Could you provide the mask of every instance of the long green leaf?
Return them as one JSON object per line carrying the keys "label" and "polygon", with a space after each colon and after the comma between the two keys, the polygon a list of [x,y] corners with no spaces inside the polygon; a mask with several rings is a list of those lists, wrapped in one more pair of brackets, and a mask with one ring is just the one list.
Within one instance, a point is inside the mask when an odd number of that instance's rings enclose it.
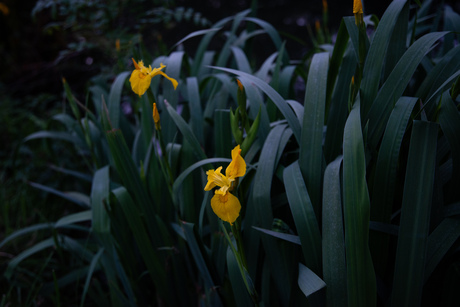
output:
{"label": "long green leaf", "polygon": [[12,276],[16,267],[18,266],[20,262],[34,254],[43,250],[51,247],[55,245],[55,241],[54,238],[49,238],[47,239],[42,241],[23,251],[14,258],[9,262],[4,274],[5,278],[10,279]]}
{"label": "long green leaf", "polygon": [[199,89],[198,82],[196,77],[190,77],[186,79],[187,87],[187,91],[191,118],[190,121],[190,125],[194,135],[195,135],[198,140],[200,144],[204,145],[203,126],[203,112],[200,99],[200,94]]}
{"label": "long green leaf", "polygon": [[134,201],[123,186],[112,191],[118,201],[119,206],[121,206],[122,210],[132,232],[135,242],[136,242],[143,260],[154,283],[160,295],[166,295],[167,293],[165,281],[166,279],[166,274],[164,266],[162,266],[158,253],[154,249],[146,228],[141,218],[141,214],[136,208]]}
{"label": "long green leaf", "polygon": [[197,160],[202,160],[207,158],[201,146],[193,132],[190,127],[180,115],[176,111],[172,106],[166,103],[166,108],[169,114],[174,122],[181,132],[184,137],[190,144]]}
{"label": "long green leaf", "polygon": [[427,251],[425,269],[424,277],[425,283],[432,273],[443,258],[460,236],[460,220],[457,218],[445,218],[436,228],[429,236],[427,242]]}
{"label": "long green leaf", "polygon": [[80,307],[84,306],[85,299],[90,285],[91,279],[95,270],[96,270],[96,265],[98,264],[99,260],[99,259],[104,251],[104,248],[100,248],[99,250],[94,256],[90,264],[86,278],[83,290],[83,294],[82,292]]}
{"label": "long green leaf", "polygon": [[131,72],[127,71],[119,74],[116,78],[114,82],[111,87],[108,102],[109,117],[113,128],[119,128],[120,118],[120,107],[121,95],[125,82],[126,78],[128,77]]}
{"label": "long green leaf", "polygon": [[36,224],[16,231],[11,234],[5,238],[0,242],[0,248],[4,246],[7,243],[19,237],[29,233],[38,231],[39,230],[47,229],[51,230],[55,224],[51,223],[43,223],[41,224]]}
{"label": "long green leaf", "polygon": [[68,215],[60,219],[55,223],[54,227],[57,228],[65,226],[71,224],[82,222],[91,221],[92,216],[92,212],[91,210],[88,210],[84,211]]}
{"label": "long green leaf", "polygon": [[[439,87],[460,68],[460,45],[459,45],[449,51],[431,70],[425,78],[419,87],[415,95],[420,98],[426,104],[427,99],[431,97]],[[437,105],[433,104],[427,106],[429,112],[434,112]]]}
{"label": "long green leaf", "polygon": [[347,279],[348,301],[349,306],[364,306],[368,307],[376,305],[376,280],[368,244],[369,236],[369,213],[370,208],[368,190],[366,182],[366,165],[364,151],[364,144],[361,127],[359,100],[357,100],[349,116],[345,126],[343,148],[343,194],[346,254],[347,266]]}
{"label": "long green leaf", "polygon": [[326,287],[326,283],[320,278],[311,270],[307,267],[301,263],[299,263],[299,267],[298,282],[299,287],[302,291],[306,297],[307,297],[325,287]]}
{"label": "long green leaf", "polygon": [[285,188],[291,211],[296,226],[297,232],[300,238],[302,245],[302,249],[307,267],[317,274],[321,276],[322,268],[321,261],[322,257],[321,252],[321,236],[315,212],[312,203],[310,199],[308,190],[304,181],[298,162],[294,162],[284,170],[283,176]]}
{"label": "long green leaf", "polygon": [[385,12],[374,34],[365,63],[363,71],[363,78],[361,82],[361,100],[362,116],[365,117],[373,102],[377,94],[379,84],[383,65],[386,53],[392,53],[391,49],[387,51],[391,38],[394,27],[400,13],[407,1],[405,0],[392,1]]}
{"label": "long green leaf", "polygon": [[[212,291],[212,294],[218,298],[217,292],[215,292],[216,283],[210,270],[208,266],[209,266],[211,262],[208,258],[203,245],[196,232],[195,225],[191,223],[183,222],[182,226],[185,237],[200,274],[204,281],[204,284],[206,291]],[[217,301],[221,304],[220,299]]]}
{"label": "long green leaf", "polygon": [[209,28],[211,29],[207,29],[195,31],[189,34],[185,37],[178,41],[173,47],[173,48],[181,44],[187,40],[191,38],[203,35],[210,33],[216,32],[220,30],[222,28]]}
{"label": "long green leaf", "polygon": [[231,49],[235,60],[237,65],[238,70],[251,74],[252,72],[250,65],[245,53],[244,52],[241,48],[232,45]]}
{"label": "long green leaf", "polygon": [[[388,77],[392,70],[406,50],[407,48],[408,23],[410,6],[408,1],[403,7],[396,21],[392,35],[390,40],[388,44],[392,48],[387,49],[387,53],[385,61],[384,80]],[[379,28],[382,25],[383,17],[382,20],[379,24]],[[388,8],[385,12],[385,15],[388,11]]]}
{"label": "long green leaf", "polygon": [[76,204],[84,208],[88,208],[89,207],[89,203],[86,198],[82,197],[81,196],[80,198],[81,194],[69,192],[65,192],[59,191],[53,188],[37,183],[33,182],[29,182],[29,183],[32,187],[37,188],[43,191],[48,192],[63,198]]}
{"label": "long green leaf", "polygon": [[450,187],[453,196],[456,190],[458,194],[458,188],[460,184],[460,115],[458,109],[447,91],[443,95],[441,102],[441,106],[439,114],[439,121],[442,130],[448,141],[451,150],[452,164],[452,177]]}
{"label": "long green leaf", "polygon": [[339,69],[342,69],[342,62],[348,45],[349,37],[344,21],[342,20],[339,27],[333,51],[331,56],[327,80],[327,85],[326,112],[326,118],[328,118],[331,100],[334,89],[337,79],[339,73]]}
{"label": "long green leaf", "polygon": [[[397,182],[397,172],[399,161],[399,154],[401,145],[411,113],[418,98],[408,97],[401,97],[396,104],[390,116],[380,148],[377,160],[375,171],[372,195],[371,216],[371,220],[384,223],[390,223],[394,199],[395,190]],[[389,238],[388,235],[379,233],[372,233],[370,242],[371,246],[371,250],[375,264],[376,271],[380,274],[384,274],[386,269],[387,262]]]}
{"label": "long green leaf", "polygon": [[[254,179],[254,186],[252,190],[252,201],[251,206],[254,206],[257,220],[257,226],[266,229],[270,229],[273,220],[273,216],[271,200],[271,189],[275,168],[278,162],[277,157],[281,139],[286,127],[285,125],[277,125],[271,131],[266,140],[262,149],[257,170]],[[282,302],[286,304],[289,300],[290,291],[292,286],[290,278],[286,274],[282,266],[280,265],[281,253],[273,239],[267,236],[261,236],[262,240],[270,265],[271,274],[273,274],[275,283]],[[250,232],[252,235],[255,231]]]}
{"label": "long green leaf", "polygon": [[[324,154],[326,162],[328,163],[332,161],[341,154],[342,150],[343,136],[343,132],[348,113],[348,104],[350,85],[355,68],[357,64],[356,58],[353,54],[353,48],[349,46],[342,61],[342,65],[340,67],[338,78],[331,100],[327,120],[327,126],[326,135],[324,143]],[[334,64],[331,62],[330,67]]]}
{"label": "long green leaf", "polygon": [[300,245],[301,245],[301,242],[299,236],[294,235],[280,232],[271,230],[269,230],[253,226],[253,228],[259,231],[272,236],[279,239],[285,240],[285,241]]}
{"label": "long green leaf", "polygon": [[405,179],[398,240],[391,301],[391,306],[420,306],[422,295],[428,231],[429,231],[429,224],[436,158],[436,149],[438,124],[420,121],[414,121],[412,131]]}
{"label": "long green leaf", "polygon": [[299,151],[299,165],[302,172],[309,195],[317,218],[320,219],[321,215],[321,192],[323,168],[322,166],[323,156],[322,146],[323,144],[323,131],[326,101],[327,79],[329,60],[329,53],[317,53],[312,59],[309,70],[304,103],[304,112],[300,146]]}
{"label": "long green leaf", "polygon": [[327,166],[324,174],[323,197],[322,234],[322,250],[323,272],[323,278],[327,285],[326,293],[327,301],[327,306],[347,307],[347,270],[345,258],[344,229],[343,224],[341,187],[340,178],[340,170],[342,162],[342,155]]}
{"label": "long green leaf", "polygon": [[415,70],[420,62],[436,41],[444,36],[448,32],[437,32],[427,34],[415,42],[404,54],[378,93],[369,111],[368,118],[369,124],[368,137],[368,141],[371,147],[375,148],[380,140],[395,102],[399,99],[410,80]]}
{"label": "long green leaf", "polygon": [[38,139],[49,138],[51,139],[67,141],[75,144],[77,147],[82,148],[87,148],[86,143],[84,143],[82,139],[79,138],[74,135],[67,132],[51,131],[40,131],[32,134],[26,137],[23,141],[26,142],[34,139]]}
{"label": "long green leaf", "polygon": [[110,186],[109,175],[109,168],[110,167],[106,166],[96,171],[92,185],[91,194],[92,222],[92,227],[95,233],[100,234],[108,234],[110,231],[110,219],[108,215],[104,205],[104,201],[109,197]]}
{"label": "long green leaf", "polygon": [[228,247],[226,255],[229,278],[231,283],[234,297],[237,306],[245,306],[250,307],[254,306],[254,305],[248,291],[245,286],[244,282],[239,269],[237,260],[235,256],[230,247]]}
{"label": "long green leaf", "polygon": [[242,78],[246,79],[254,84],[266,94],[272,100],[283,115],[286,119],[289,125],[292,130],[295,137],[299,144],[301,139],[301,131],[300,124],[298,120],[293,111],[282,97],[271,87],[267,83],[262,80],[258,78],[243,72],[237,70],[221,67],[211,67],[215,69],[224,71],[235,74]]}

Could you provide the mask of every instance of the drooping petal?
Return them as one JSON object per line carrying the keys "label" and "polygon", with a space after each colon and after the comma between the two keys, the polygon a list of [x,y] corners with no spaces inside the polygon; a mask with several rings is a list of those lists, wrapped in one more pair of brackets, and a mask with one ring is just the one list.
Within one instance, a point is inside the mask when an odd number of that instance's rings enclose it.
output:
{"label": "drooping petal", "polygon": [[134,92],[140,96],[141,96],[146,92],[150,85],[151,81],[151,76],[142,72],[141,70],[135,69],[132,73],[129,80],[131,84],[131,87]]}
{"label": "drooping petal", "polygon": [[232,151],[232,160],[226,170],[226,176],[233,179],[237,177],[241,177],[245,175],[246,171],[246,164],[244,160],[241,156],[241,152],[240,145],[237,145]]}
{"label": "drooping petal", "polygon": [[171,81],[173,85],[175,90],[176,90],[176,89],[178,85],[177,79],[176,81],[175,79],[170,77],[165,73],[161,71],[158,73],[160,74],[170,81]]}
{"label": "drooping petal", "polygon": [[241,209],[241,205],[237,197],[230,193],[226,193],[225,195],[215,194],[211,200],[211,206],[215,214],[224,221],[229,222],[227,223],[233,224],[238,217]]}
{"label": "drooping petal", "polygon": [[165,65],[161,63],[159,68],[157,68],[153,69],[152,74],[153,76],[160,75],[161,75],[166,78],[170,81],[171,81],[175,89],[177,88],[178,84],[177,80],[168,76],[167,74],[162,71],[162,69],[166,67]]}

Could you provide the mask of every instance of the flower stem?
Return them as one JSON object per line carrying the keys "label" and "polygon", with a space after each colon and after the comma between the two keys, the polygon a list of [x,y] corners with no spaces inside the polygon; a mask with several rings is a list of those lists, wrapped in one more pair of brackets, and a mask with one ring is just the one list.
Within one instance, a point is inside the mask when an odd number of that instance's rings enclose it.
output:
{"label": "flower stem", "polygon": [[[236,249],[227,231],[225,226],[222,221],[223,220],[220,220],[221,228],[222,228],[226,238],[235,256],[243,281],[252,300],[255,306],[258,306],[258,300],[256,291],[252,288],[249,285],[247,278],[247,270],[245,265],[244,264],[246,261],[243,262],[241,253],[239,252],[243,250]],[[235,226],[233,224],[232,227],[232,232]],[[234,235],[235,237],[235,233],[233,233]],[[238,245],[238,240],[237,243]]]}

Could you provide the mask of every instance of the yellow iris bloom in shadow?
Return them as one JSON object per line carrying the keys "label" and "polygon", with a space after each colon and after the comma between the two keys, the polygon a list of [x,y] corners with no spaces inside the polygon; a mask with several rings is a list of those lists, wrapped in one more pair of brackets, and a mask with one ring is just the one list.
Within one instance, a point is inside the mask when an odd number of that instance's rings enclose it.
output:
{"label": "yellow iris bloom in shadow", "polygon": [[237,197],[230,193],[235,187],[234,184],[236,178],[244,176],[246,172],[246,164],[244,160],[241,156],[241,152],[240,145],[237,145],[232,151],[232,160],[225,171],[225,175],[221,173],[222,167],[220,167],[215,170],[210,170],[206,172],[208,181],[204,189],[206,192],[217,186],[220,187],[215,193],[214,197],[211,200],[211,207],[216,215],[223,220],[232,224],[238,217],[241,209],[241,205]]}
{"label": "yellow iris bloom in shadow", "polygon": [[140,96],[144,94],[150,86],[152,78],[157,75],[161,75],[171,81],[176,90],[178,83],[175,79],[170,77],[165,73],[160,71],[167,66],[160,64],[159,68],[152,69],[151,64],[149,67],[145,67],[143,61],[139,61],[139,64],[132,58],[135,68],[132,73],[129,80],[133,91]]}

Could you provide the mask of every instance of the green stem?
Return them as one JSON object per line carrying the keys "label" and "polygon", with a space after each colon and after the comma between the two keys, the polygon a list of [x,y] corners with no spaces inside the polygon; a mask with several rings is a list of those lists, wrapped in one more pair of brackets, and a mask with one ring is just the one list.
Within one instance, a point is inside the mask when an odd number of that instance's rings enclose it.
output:
{"label": "green stem", "polygon": [[240,218],[238,218],[232,226],[231,224],[232,231],[234,235],[237,245],[237,247],[241,257],[242,264],[247,271],[247,267],[248,268],[244,250],[243,243],[241,237],[240,228],[241,230]]}
{"label": "green stem", "polygon": [[[163,173],[167,182],[168,182],[168,188],[171,195],[172,197],[172,187],[174,183],[174,179],[173,175],[166,153],[167,153],[165,143],[164,145],[164,140],[162,135],[161,128],[157,129],[155,127],[155,131],[159,133],[155,134],[157,135],[160,145],[161,151],[161,156],[160,163],[162,167]],[[149,88],[146,92],[149,100],[152,105],[156,102],[156,100],[151,90]]]}
{"label": "green stem", "polygon": [[[243,263],[240,252],[235,247],[222,221],[223,220],[220,220],[221,228],[222,228],[226,238],[234,254],[237,261],[241,276],[249,294],[250,294],[252,300],[256,307],[258,304],[257,293],[250,288],[247,279],[246,272],[246,268]],[[232,231],[234,226],[232,224]]]}
{"label": "green stem", "polygon": [[158,138],[159,140],[162,153],[162,158],[165,164],[167,172],[169,177],[169,181],[168,181],[171,187],[172,187],[173,183],[174,183],[174,179],[171,167],[170,166],[166,153],[167,153],[166,148],[162,134],[161,129],[156,131],[158,131]]}

